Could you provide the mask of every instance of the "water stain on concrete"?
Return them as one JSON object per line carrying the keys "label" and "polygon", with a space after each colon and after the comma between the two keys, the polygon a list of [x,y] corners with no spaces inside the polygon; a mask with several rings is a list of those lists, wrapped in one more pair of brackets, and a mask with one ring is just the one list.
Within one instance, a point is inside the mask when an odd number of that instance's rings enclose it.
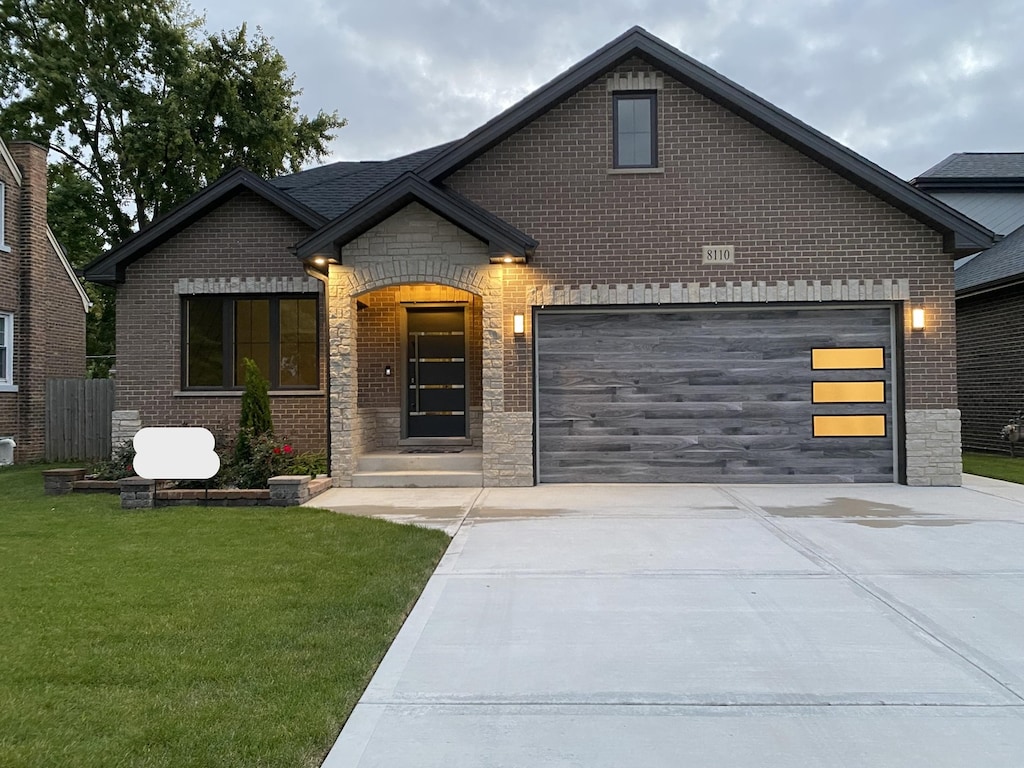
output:
{"label": "water stain on concrete", "polygon": [[822,518],[874,528],[896,528],[905,526],[944,527],[968,524],[972,521],[944,518],[936,514],[920,512],[904,506],[864,499],[836,497],[817,505],[809,506],[779,507],[762,507],[765,511],[776,517],[795,518]]}

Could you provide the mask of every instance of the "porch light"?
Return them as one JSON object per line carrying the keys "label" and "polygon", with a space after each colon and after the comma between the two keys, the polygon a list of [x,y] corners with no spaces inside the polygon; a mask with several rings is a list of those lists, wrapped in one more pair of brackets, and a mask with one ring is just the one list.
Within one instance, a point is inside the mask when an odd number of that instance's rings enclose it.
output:
{"label": "porch light", "polygon": [[525,332],[525,316],[522,314],[513,314],[513,331],[515,335],[523,335]]}
{"label": "porch light", "polygon": [[923,308],[913,308],[911,315],[911,329],[917,331],[924,330],[926,326],[925,311]]}
{"label": "porch light", "polygon": [[323,257],[317,257],[313,260],[315,264],[319,266],[323,266],[327,263],[327,259]]}
{"label": "porch light", "polygon": [[503,263],[508,264],[514,263],[513,262],[513,258],[511,255],[507,255],[502,259]]}

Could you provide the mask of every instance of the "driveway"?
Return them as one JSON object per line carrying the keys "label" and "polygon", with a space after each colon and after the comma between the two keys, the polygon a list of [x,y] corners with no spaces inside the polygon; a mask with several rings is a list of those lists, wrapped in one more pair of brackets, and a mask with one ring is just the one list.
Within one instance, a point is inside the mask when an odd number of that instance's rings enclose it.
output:
{"label": "driveway", "polygon": [[833,767],[1018,768],[1024,764],[1024,492],[1017,486],[969,477],[969,488],[945,489],[871,486],[542,486],[537,488],[434,491],[334,491],[314,503],[456,530],[454,541],[324,763],[327,768],[537,767],[712,766],[716,768]]}

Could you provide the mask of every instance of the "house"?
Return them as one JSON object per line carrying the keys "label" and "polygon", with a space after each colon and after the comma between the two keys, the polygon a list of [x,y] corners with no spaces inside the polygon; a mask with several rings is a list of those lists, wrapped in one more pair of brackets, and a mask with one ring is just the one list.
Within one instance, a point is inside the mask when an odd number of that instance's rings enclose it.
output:
{"label": "house", "polygon": [[57,377],[82,377],[85,373],[85,318],[91,303],[47,223],[47,150],[31,142],[0,142],[0,444],[0,464],[5,461],[13,440],[13,460],[20,462],[44,457],[46,379]]}
{"label": "house", "polygon": [[[634,27],[461,140],[384,163],[337,163],[269,181],[235,170],[88,266],[87,278],[118,287],[118,407],[138,412],[144,425],[230,425],[237,419],[241,359],[255,357],[270,375],[275,427],[303,447],[329,446],[331,473],[338,487],[363,483],[368,456],[403,450],[459,450],[479,456],[483,484],[515,486],[544,482],[776,482],[851,481],[954,485],[960,483],[952,260],[991,246],[993,233],[646,32]],[[912,330],[913,310],[923,310],[924,327]]]}
{"label": "house", "polygon": [[1024,153],[955,153],[910,182],[991,229],[1000,239],[992,248],[959,262],[955,273],[959,404],[962,414],[962,439],[965,450],[1006,450],[1007,444],[1000,438],[1002,427],[1024,407]]}

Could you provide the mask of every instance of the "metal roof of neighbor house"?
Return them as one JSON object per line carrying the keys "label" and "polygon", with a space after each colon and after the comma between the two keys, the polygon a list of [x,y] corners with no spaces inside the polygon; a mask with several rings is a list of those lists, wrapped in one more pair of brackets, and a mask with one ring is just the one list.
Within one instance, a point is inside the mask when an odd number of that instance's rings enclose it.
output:
{"label": "metal roof of neighbor house", "polygon": [[1003,178],[1024,180],[1024,153],[999,153],[965,152],[952,154],[914,179],[915,183],[933,181],[999,179]]}
{"label": "metal roof of neighbor house", "polygon": [[958,297],[1024,281],[1024,225],[1010,234],[990,249],[979,254],[955,270],[955,284]]}
{"label": "metal roof of neighbor house", "polygon": [[998,235],[1004,236],[1024,225],[1024,187],[1019,191],[1000,190],[998,191],[938,190],[931,192],[935,197],[990,229]]}

